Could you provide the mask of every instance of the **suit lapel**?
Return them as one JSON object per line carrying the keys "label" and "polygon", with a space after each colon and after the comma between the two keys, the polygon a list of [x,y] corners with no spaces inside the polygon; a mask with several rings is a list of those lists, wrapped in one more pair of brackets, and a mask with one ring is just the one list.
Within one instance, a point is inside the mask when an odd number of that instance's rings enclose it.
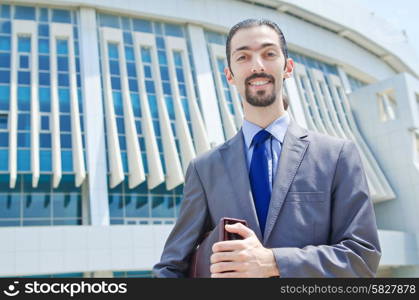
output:
{"label": "suit lapel", "polygon": [[284,140],[278,165],[278,169],[273,186],[271,199],[268,213],[263,242],[265,245],[271,233],[291,184],[300,165],[309,143],[309,140],[304,139],[307,135],[307,131],[299,126],[292,120],[288,127]]}
{"label": "suit lapel", "polygon": [[225,183],[231,186],[234,191],[236,196],[229,205],[234,205],[238,210],[238,216],[248,222],[248,226],[253,229],[259,240],[262,240],[262,236],[258,221],[256,212],[251,193],[248,170],[247,166],[245,150],[245,146],[242,131],[241,129],[232,139],[219,149],[221,155],[224,161],[224,165],[230,181]]}

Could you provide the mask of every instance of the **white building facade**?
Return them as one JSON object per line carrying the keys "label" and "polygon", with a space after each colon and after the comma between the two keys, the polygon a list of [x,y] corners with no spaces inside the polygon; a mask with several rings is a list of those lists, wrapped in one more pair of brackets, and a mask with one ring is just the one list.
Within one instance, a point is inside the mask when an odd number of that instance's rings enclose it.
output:
{"label": "white building facade", "polygon": [[289,113],[304,128],[355,141],[361,155],[376,213],[383,254],[378,276],[419,276],[419,156],[419,63],[402,32],[393,29],[361,8],[333,0],[311,1],[306,0],[292,1],[266,0],[255,1],[213,0],[103,1],[89,0],[81,2],[66,0],[40,1],[14,1],[0,3],[0,237],[4,245],[0,250],[0,276],[150,276],[150,270],[159,259],[166,239],[179,212],[186,169],[191,159],[232,137],[240,128],[243,116],[240,97],[235,88],[228,84],[224,75],[226,34],[231,26],[246,18],[267,18],[277,22],[283,30],[296,66],[293,78],[285,80],[285,90],[290,102]]}

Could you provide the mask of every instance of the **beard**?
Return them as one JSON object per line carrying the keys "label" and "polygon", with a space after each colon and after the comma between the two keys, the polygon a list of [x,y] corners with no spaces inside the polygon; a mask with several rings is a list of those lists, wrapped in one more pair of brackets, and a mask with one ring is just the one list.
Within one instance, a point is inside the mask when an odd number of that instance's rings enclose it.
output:
{"label": "beard", "polygon": [[[257,73],[259,74],[254,74],[245,79],[245,98],[247,102],[253,106],[262,107],[269,106],[274,103],[276,99],[275,84],[275,80],[273,76],[265,73]],[[250,90],[249,81],[256,78],[264,78],[269,79],[273,86],[271,92],[264,90],[260,90],[255,93],[257,94],[251,94]]]}

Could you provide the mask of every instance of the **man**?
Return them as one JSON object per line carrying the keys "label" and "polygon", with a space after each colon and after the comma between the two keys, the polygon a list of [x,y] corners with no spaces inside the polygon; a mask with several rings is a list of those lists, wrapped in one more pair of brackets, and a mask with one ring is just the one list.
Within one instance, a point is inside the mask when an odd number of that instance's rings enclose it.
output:
{"label": "man", "polygon": [[157,277],[183,277],[187,275],[191,253],[202,235],[215,226],[222,217],[245,219],[248,223],[248,227],[238,224],[225,226],[227,231],[241,235],[244,240],[226,241],[214,244],[211,259],[211,277],[374,277],[381,257],[373,208],[359,154],[353,142],[324,135],[301,128],[292,120],[284,109],[282,98],[283,81],[291,76],[294,65],[292,59],[288,58],[285,38],[277,25],[271,21],[250,19],[240,22],[231,29],[227,39],[226,51],[228,63],[225,73],[229,83],[236,86],[243,99],[244,119],[242,129],[231,139],[192,161],[187,171],[184,192],[184,198],[178,220],[166,243],[160,262],[153,268]]}

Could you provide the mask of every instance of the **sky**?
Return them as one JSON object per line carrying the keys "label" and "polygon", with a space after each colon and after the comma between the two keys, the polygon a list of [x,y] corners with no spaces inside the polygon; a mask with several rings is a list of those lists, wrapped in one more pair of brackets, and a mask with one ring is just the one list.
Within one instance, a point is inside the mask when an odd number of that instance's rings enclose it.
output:
{"label": "sky", "polygon": [[419,0],[345,0],[348,1],[353,1],[365,7],[371,11],[377,16],[385,19],[399,29],[406,31],[409,43],[411,44],[416,51],[417,56],[419,57]]}

